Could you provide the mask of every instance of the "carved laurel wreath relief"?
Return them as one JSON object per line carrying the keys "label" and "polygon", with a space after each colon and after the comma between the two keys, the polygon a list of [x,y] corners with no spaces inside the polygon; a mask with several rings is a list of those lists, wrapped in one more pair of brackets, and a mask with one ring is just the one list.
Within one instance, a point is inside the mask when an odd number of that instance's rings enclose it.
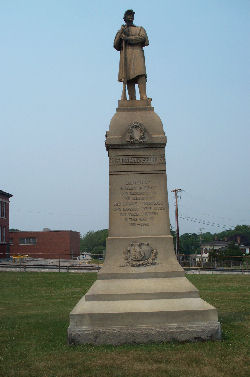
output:
{"label": "carved laurel wreath relief", "polygon": [[146,266],[155,265],[158,252],[149,245],[149,243],[137,242],[131,242],[129,246],[123,253],[125,261],[125,264],[120,267],[130,266],[133,267]]}
{"label": "carved laurel wreath relief", "polygon": [[143,143],[145,140],[145,128],[143,124],[138,122],[134,122],[129,125],[129,126],[127,134],[127,138],[126,141],[130,143]]}

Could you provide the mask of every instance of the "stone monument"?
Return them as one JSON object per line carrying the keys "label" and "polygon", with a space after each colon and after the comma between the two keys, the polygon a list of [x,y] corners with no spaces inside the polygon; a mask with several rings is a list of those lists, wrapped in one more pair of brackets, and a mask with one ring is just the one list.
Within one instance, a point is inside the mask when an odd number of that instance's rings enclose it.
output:
{"label": "stone monument", "polygon": [[[176,340],[185,341],[220,339],[220,326],[216,309],[200,298],[198,290],[186,279],[183,269],[177,261],[173,246],[173,241],[170,231],[165,154],[166,138],[161,121],[151,105],[151,101],[146,94],[146,73],[143,48],[149,44],[146,32],[142,27],[138,27],[133,24],[134,12],[130,10],[124,14],[125,23],[115,36],[114,47],[120,51],[120,67],[118,79],[123,82],[122,98],[110,123],[109,130],[106,135],[106,146],[109,157],[109,233],[106,244],[106,256],[104,264],[98,275],[97,280],[70,313],[70,325],[68,331],[69,343],[80,344],[112,344],[160,342]],[[140,101],[135,98],[135,83],[139,85]],[[126,99],[126,89],[128,90],[129,100]]]}

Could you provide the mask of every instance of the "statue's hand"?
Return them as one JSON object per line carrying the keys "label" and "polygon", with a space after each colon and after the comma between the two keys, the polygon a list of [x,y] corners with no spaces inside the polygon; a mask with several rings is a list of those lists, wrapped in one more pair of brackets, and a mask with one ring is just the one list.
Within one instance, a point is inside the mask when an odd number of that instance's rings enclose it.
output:
{"label": "statue's hand", "polygon": [[121,36],[121,40],[122,39],[126,41],[129,39],[126,35],[122,34]]}
{"label": "statue's hand", "polygon": [[126,25],[122,25],[120,31],[121,29],[121,33],[127,36],[129,35],[129,31]]}

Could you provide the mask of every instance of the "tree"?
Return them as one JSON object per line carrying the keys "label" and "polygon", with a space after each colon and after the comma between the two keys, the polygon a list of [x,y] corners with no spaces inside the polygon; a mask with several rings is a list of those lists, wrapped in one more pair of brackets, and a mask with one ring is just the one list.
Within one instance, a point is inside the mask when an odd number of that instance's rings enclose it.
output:
{"label": "tree", "polygon": [[238,238],[240,238],[240,242],[244,244],[250,244],[250,226],[248,225],[237,225],[234,229],[226,230],[217,234],[213,235],[215,236],[217,240],[227,240],[237,242],[238,240]]}
{"label": "tree", "polygon": [[192,254],[198,251],[199,251],[200,245],[200,236],[195,233],[186,233],[180,236],[180,253],[186,254],[187,255]]}
{"label": "tree", "polygon": [[212,242],[214,239],[214,235],[212,233],[208,232],[204,233],[203,232],[200,236],[202,242]]}
{"label": "tree", "polygon": [[94,231],[90,231],[88,232],[81,238],[80,243],[80,248],[81,252],[88,252],[92,254],[96,255],[97,258],[100,257],[95,254],[103,254],[106,247],[106,239],[108,235],[108,230],[106,229],[102,229],[104,230]]}

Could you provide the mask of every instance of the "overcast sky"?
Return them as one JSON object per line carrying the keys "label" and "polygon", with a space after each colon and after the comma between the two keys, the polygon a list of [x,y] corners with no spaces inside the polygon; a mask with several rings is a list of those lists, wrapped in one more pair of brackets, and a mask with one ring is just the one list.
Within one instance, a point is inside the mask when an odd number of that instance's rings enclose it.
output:
{"label": "overcast sky", "polygon": [[83,233],[108,227],[108,157],[104,147],[105,135],[121,94],[122,86],[117,81],[119,54],[113,47],[113,39],[121,24],[124,11],[132,7],[135,12],[135,24],[146,27],[150,44],[145,50],[148,79],[148,94],[157,113],[161,117],[168,140],[166,154],[171,224],[175,227],[174,216],[174,196],[171,190],[178,187],[184,190],[180,202],[180,233],[205,231],[218,232],[237,224],[250,224],[250,159],[249,142],[250,138],[249,73],[250,61],[249,20],[250,2],[246,0],[160,0],[156,2],[141,0],[126,1],[116,0],[98,1],[70,0],[0,0],[0,37],[1,53],[0,128],[1,150],[0,189],[12,193],[10,212],[10,227],[26,230],[42,230],[45,226],[54,229],[72,229]]}

